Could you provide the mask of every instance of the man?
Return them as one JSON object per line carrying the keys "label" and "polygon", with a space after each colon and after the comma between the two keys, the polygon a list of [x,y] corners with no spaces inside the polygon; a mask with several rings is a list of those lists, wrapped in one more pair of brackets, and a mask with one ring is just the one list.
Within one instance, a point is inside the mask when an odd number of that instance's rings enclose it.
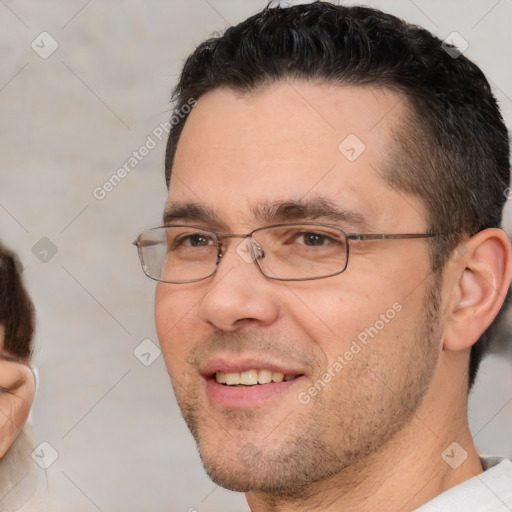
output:
{"label": "man", "polygon": [[[512,510],[511,461],[479,458],[467,422],[467,396],[509,288],[512,266],[510,241],[500,226],[509,179],[508,134],[486,79],[475,65],[426,31],[373,9],[315,3],[287,8],[269,8],[199,46],[187,60],[175,93],[177,116],[168,141],[166,166],[169,194],[162,226],[139,235],[137,244],[145,273],[157,280],[156,321],[161,346],[182,413],[197,442],[203,465],[213,481],[229,489],[245,492],[251,511],[471,511]],[[198,104],[182,114],[192,98]]]}

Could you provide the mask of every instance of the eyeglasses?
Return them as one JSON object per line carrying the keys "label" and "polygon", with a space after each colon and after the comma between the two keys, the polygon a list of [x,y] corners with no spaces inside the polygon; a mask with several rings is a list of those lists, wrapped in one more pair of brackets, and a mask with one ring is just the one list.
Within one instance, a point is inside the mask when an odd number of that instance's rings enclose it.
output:
{"label": "eyeglasses", "polygon": [[385,240],[431,238],[439,235],[434,233],[414,234],[369,234],[347,233],[337,226],[305,222],[274,225],[257,229],[247,234],[238,235],[218,232],[198,226],[184,225],[171,225],[154,228],[141,233],[135,242],[144,273],[154,280],[169,283],[190,283],[203,280],[213,276],[224,254],[225,239],[242,237],[242,241],[235,250],[246,263],[255,262],[263,275],[269,278],[284,281],[298,281],[319,279],[338,275],[347,268],[349,252],[349,240]]}

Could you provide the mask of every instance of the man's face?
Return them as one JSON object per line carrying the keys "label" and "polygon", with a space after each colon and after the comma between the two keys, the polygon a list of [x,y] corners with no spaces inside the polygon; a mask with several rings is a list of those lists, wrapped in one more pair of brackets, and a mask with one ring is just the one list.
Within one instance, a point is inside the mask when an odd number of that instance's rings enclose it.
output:
{"label": "man's face", "polygon": [[[203,463],[211,477],[221,485],[239,491],[257,490],[292,494],[311,483],[333,476],[347,466],[359,463],[409,425],[428,388],[435,369],[440,345],[436,317],[424,304],[431,299],[432,283],[426,240],[351,241],[348,267],[341,275],[317,280],[284,282],[265,278],[254,262],[247,262],[235,251],[242,239],[230,238],[215,276],[196,283],[180,284],[158,283],[156,295],[156,323],[163,352],[181,410],[198,444]],[[427,229],[422,201],[390,187],[382,178],[386,159],[393,149],[391,132],[398,127],[406,106],[395,93],[359,87],[342,87],[282,82],[242,96],[230,90],[216,90],[200,98],[184,127],[175,159],[168,202],[173,209],[186,205],[171,222],[199,225],[222,232],[243,234],[272,223],[310,221],[337,225],[349,233],[422,233]],[[236,386],[237,378],[268,380],[272,371],[275,382]],[[213,213],[215,218],[194,214],[190,204]],[[230,374],[231,385],[216,382],[220,372]]]}

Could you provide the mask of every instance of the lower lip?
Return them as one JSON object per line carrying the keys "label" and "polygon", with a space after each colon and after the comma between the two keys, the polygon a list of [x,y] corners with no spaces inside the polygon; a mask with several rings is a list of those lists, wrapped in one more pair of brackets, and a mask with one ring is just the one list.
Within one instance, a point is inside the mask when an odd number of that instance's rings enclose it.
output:
{"label": "lower lip", "polygon": [[289,381],[283,381],[279,383],[272,383],[261,385],[248,386],[243,388],[232,386],[223,385],[216,382],[214,377],[206,379],[206,392],[209,399],[214,405],[224,408],[231,409],[249,409],[264,405],[271,399],[278,397],[287,391],[304,377],[298,377]]}

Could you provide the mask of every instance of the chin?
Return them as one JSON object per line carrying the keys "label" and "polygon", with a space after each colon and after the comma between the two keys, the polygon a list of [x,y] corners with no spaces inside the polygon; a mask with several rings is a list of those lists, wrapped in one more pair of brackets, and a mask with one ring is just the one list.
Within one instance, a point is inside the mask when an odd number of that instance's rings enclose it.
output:
{"label": "chin", "polygon": [[213,482],[226,489],[233,491],[246,493],[249,492],[260,492],[272,494],[285,494],[296,495],[298,491],[296,482],[292,487],[285,484],[278,475],[283,473],[279,469],[275,467],[271,471],[268,464],[255,462],[254,465],[248,466],[240,462],[229,466],[217,461],[213,462],[203,457],[202,462],[207,474]]}
{"label": "chin", "polygon": [[203,466],[210,479],[217,484],[229,490],[240,492],[247,492],[267,487],[272,478],[268,470],[271,465],[270,460],[274,457],[265,456],[256,444],[238,439],[231,438],[228,434],[223,440],[213,439],[203,431],[202,435],[196,436],[196,441]]}
{"label": "chin", "polygon": [[[332,476],[338,471],[343,470],[342,456],[330,461],[324,449],[317,443],[309,443],[310,447],[302,445],[301,440],[292,440],[271,446],[268,440],[262,439],[253,442],[239,439],[237,443],[227,435],[223,442],[218,440],[213,441],[206,436],[196,439],[202,463],[210,479],[221,487],[238,492],[258,492],[273,495],[277,497],[294,497],[306,495],[311,485]],[[345,465],[349,464],[350,456],[347,456]]]}

